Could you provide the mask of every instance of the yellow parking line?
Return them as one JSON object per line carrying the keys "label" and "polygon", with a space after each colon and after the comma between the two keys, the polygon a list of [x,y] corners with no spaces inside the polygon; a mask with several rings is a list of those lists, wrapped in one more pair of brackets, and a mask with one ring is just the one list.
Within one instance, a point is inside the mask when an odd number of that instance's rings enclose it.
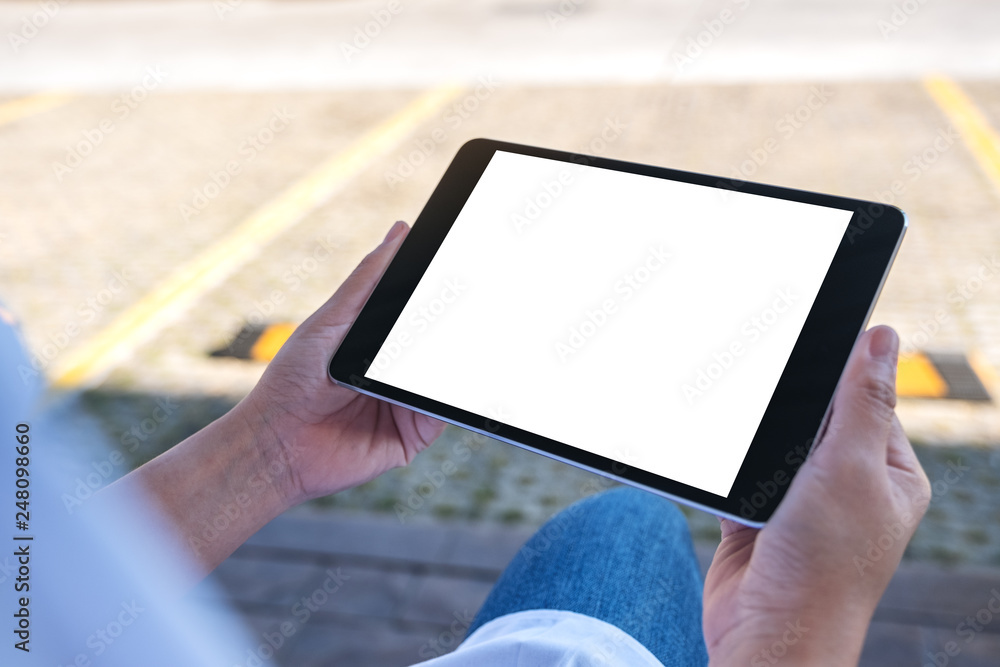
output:
{"label": "yellow parking line", "polygon": [[993,129],[984,115],[957,84],[944,76],[933,76],[924,80],[925,87],[945,113],[960,134],[993,185],[1000,191],[1000,135]]}
{"label": "yellow parking line", "polygon": [[68,93],[58,92],[48,92],[17,99],[0,104],[0,125],[10,123],[34,114],[40,113],[64,104],[73,96]]}
{"label": "yellow parking line", "polygon": [[93,386],[137,347],[175,319],[203,293],[221,282],[258,253],[272,239],[298,222],[379,156],[391,150],[417,127],[463,91],[457,86],[444,86],[424,93],[396,114],[367,133],[344,151],[333,156],[257,211],[191,261],[174,271],[170,276],[91,339],[59,359],[52,373],[53,385],[62,388]]}

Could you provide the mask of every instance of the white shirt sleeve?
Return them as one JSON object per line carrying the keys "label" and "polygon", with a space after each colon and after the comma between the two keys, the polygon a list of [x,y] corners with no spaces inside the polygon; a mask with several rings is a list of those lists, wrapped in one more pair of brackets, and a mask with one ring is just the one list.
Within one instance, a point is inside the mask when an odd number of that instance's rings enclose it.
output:
{"label": "white shirt sleeve", "polygon": [[521,666],[570,667],[663,667],[662,663],[634,638],[615,626],[592,617],[568,611],[546,610],[529,610],[498,617],[480,627],[452,653],[420,663],[419,667],[516,667]]}

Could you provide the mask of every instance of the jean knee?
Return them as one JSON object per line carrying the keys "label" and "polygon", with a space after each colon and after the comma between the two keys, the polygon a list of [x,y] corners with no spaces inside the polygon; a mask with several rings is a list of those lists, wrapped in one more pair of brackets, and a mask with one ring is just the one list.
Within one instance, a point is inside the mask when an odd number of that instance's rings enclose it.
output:
{"label": "jean knee", "polygon": [[684,515],[673,502],[649,492],[632,487],[622,486],[590,497],[584,502],[590,505],[587,509],[588,513],[601,513],[606,515],[611,523],[626,517],[633,524],[652,526],[663,532],[678,533],[686,538],[689,534],[688,524]]}

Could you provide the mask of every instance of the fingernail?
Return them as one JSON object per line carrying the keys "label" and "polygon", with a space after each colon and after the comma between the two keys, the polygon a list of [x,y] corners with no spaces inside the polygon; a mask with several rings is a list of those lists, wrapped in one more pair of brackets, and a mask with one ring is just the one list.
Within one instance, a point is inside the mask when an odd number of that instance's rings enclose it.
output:
{"label": "fingernail", "polygon": [[395,222],[393,226],[391,227],[383,241],[383,244],[391,241],[396,239],[403,231],[406,227],[406,223],[400,220]]}
{"label": "fingernail", "polygon": [[894,330],[888,327],[879,327],[872,332],[869,344],[869,350],[872,357],[876,359],[894,360],[898,351],[898,337]]}

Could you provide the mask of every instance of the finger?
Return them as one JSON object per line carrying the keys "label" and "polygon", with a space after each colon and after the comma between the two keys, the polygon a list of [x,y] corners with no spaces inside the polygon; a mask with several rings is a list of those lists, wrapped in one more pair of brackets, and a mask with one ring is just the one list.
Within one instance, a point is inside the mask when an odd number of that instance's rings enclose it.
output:
{"label": "finger", "polygon": [[[410,229],[404,221],[397,221],[390,229],[382,243],[366,256],[332,296],[313,316],[327,324],[340,324],[353,321],[376,285]],[[334,322],[328,321],[330,317],[337,318]]]}
{"label": "finger", "polygon": [[727,518],[719,517],[722,540],[734,534],[740,533],[747,530],[757,531],[758,529],[750,527]]}
{"label": "finger", "polygon": [[925,510],[931,498],[931,485],[911,443],[906,436],[898,419],[894,418],[890,430],[887,464],[890,477],[906,497],[915,510],[921,513]]}
{"label": "finger", "polygon": [[890,467],[899,469],[908,472],[915,472],[923,470],[913,448],[895,414],[892,420],[888,442],[887,463]]}
{"label": "finger", "polygon": [[442,434],[446,426],[446,423],[434,417],[420,413],[419,412],[415,417],[415,424],[417,431],[424,440],[429,443],[433,441]]}
{"label": "finger", "polygon": [[398,220],[390,229],[382,243],[367,255],[345,281],[337,293],[341,306],[351,311],[358,310],[374,288],[397,250],[408,230],[406,223]]}
{"label": "finger", "polygon": [[[898,336],[890,327],[880,326],[863,333],[855,345],[837,389],[828,429],[823,441],[836,441],[839,452],[834,455],[839,459],[849,452],[882,465],[886,462],[889,433],[894,416],[896,364],[898,352]],[[824,452],[830,447],[819,447],[816,456],[830,456]]]}
{"label": "finger", "polygon": [[386,404],[392,415],[396,426],[406,449],[406,464],[410,463],[415,455],[424,449],[440,436],[445,427],[445,423],[437,419],[401,406]]}

